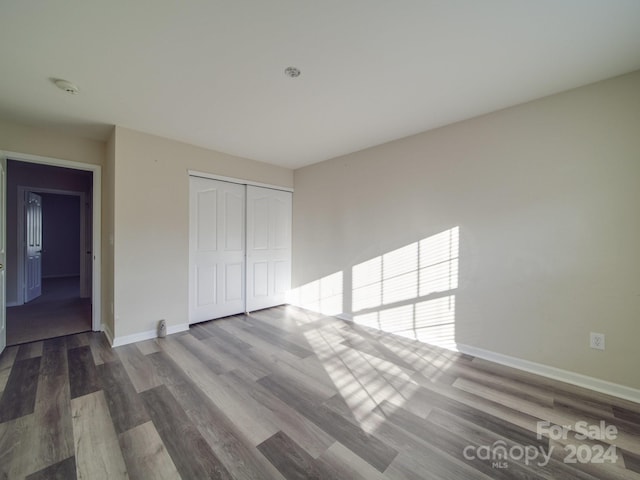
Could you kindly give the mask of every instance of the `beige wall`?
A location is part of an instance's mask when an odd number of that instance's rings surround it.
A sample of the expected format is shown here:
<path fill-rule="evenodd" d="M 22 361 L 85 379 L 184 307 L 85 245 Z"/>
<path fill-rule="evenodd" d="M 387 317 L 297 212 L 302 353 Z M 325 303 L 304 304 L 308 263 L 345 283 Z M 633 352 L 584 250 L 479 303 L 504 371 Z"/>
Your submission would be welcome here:
<path fill-rule="evenodd" d="M 640 71 L 328 161 L 295 171 L 293 278 L 296 287 L 338 271 L 345 273 L 344 311 L 350 314 L 350 272 L 353 265 L 455 226 L 460 228 L 460 270 L 455 313 L 457 342 L 640 389 L 640 377 L 636 371 L 640 358 L 640 137 Z M 606 351 L 599 351 L 588 348 L 589 331 L 606 333 Z"/>
<path fill-rule="evenodd" d="M 188 323 L 188 169 L 287 187 L 293 187 L 293 171 L 224 154 L 119 127 L 115 128 L 114 200 L 114 282 L 115 336 L 120 337 L 155 329 L 159 319 L 166 319 L 169 327 Z"/>
<path fill-rule="evenodd" d="M 105 142 L 71 136 L 45 129 L 26 126 L 0 120 L 0 149 L 4 151 L 16 152 L 26 154 L 37 155 L 98 165 L 102 165 L 105 154 Z"/>

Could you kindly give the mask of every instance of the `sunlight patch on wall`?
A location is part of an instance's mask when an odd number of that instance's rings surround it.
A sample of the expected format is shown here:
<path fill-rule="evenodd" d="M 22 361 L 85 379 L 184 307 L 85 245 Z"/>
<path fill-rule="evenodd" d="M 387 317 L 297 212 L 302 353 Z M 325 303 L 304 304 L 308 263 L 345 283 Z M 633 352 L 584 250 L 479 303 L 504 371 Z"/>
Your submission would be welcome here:
<path fill-rule="evenodd" d="M 352 303 L 354 311 L 380 306 L 382 297 L 381 283 L 382 267 L 382 257 L 376 257 L 376 258 L 352 267 L 352 282 L 353 286 Z"/>
<path fill-rule="evenodd" d="M 455 297 L 452 295 L 421 302 L 354 316 L 354 321 L 359 324 L 420 341 L 452 350 L 456 350 L 455 335 Z"/>
<path fill-rule="evenodd" d="M 287 303 L 298 306 L 327 315 L 336 315 L 343 312 L 343 272 L 337 272 L 291 290 L 287 295 Z"/>
<path fill-rule="evenodd" d="M 355 322 L 361 324 L 450 349 L 455 349 L 455 296 L 450 293 L 458 287 L 459 227 L 448 230 L 384 254 L 352 267 L 352 307 Z"/>

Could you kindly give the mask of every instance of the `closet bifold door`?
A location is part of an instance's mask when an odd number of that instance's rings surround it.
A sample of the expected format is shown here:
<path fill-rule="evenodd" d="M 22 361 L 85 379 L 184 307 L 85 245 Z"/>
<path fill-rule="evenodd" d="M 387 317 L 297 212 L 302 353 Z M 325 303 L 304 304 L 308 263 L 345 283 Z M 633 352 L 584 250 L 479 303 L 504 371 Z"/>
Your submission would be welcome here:
<path fill-rule="evenodd" d="M 247 266 L 246 281 L 246 308 L 247 312 L 284 304 L 286 292 L 290 289 L 291 277 L 291 237 L 292 193 L 273 189 L 247 185 L 247 212 L 246 257 Z"/>
<path fill-rule="evenodd" d="M 190 181 L 189 272 L 189 324 L 245 312 L 244 288 L 245 284 L 245 185 L 191 176 Z"/>

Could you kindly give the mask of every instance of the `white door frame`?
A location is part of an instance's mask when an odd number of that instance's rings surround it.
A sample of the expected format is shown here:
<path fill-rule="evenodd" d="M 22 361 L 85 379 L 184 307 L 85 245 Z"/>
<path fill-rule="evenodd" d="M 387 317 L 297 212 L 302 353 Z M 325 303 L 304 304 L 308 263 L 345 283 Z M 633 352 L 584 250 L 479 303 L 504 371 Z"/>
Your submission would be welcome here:
<path fill-rule="evenodd" d="M 279 185 L 268 184 L 232 177 L 224 176 L 193 170 L 186 170 L 189 176 L 205 178 L 223 181 L 231 183 L 235 183 L 243 185 L 248 185 L 260 187 L 268 188 L 276 190 L 280 190 L 290 192 L 294 192 L 294 189 L 290 187 L 278 186 Z"/>
<path fill-rule="evenodd" d="M 18 195 L 17 202 L 17 247 L 18 251 L 17 264 L 17 296 L 16 303 L 11 306 L 23 305 L 25 300 L 25 291 L 26 287 L 25 278 L 25 264 L 26 250 L 24 244 L 24 232 L 25 234 L 24 221 L 25 195 L 27 192 L 73 196 L 78 196 L 80 200 L 80 279 L 81 297 L 84 298 L 90 297 L 90 293 L 87 291 L 86 266 L 87 261 L 85 252 L 89 249 L 86 240 L 86 209 L 85 192 L 53 189 L 18 185 L 17 188 Z"/>
<path fill-rule="evenodd" d="M 102 331 L 101 310 L 101 199 L 101 177 L 102 167 L 97 165 L 42 156 L 6 151 L 0 151 L 0 157 L 6 160 L 15 160 L 23 162 L 32 163 L 92 172 L 92 250 L 92 259 L 93 263 L 92 270 L 92 331 Z M 20 254 L 17 259 L 20 260 Z"/>

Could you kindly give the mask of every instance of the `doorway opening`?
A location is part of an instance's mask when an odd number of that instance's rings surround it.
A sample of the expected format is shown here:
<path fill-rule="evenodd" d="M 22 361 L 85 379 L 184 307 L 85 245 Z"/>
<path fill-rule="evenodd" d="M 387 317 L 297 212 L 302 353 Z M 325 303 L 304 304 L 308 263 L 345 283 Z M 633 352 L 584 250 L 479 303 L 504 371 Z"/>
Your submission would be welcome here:
<path fill-rule="evenodd" d="M 7 162 L 7 308 L 6 312 L 7 346 L 92 330 L 92 227 L 93 172 L 56 166 L 25 162 L 9 158 Z"/>

